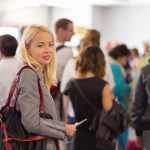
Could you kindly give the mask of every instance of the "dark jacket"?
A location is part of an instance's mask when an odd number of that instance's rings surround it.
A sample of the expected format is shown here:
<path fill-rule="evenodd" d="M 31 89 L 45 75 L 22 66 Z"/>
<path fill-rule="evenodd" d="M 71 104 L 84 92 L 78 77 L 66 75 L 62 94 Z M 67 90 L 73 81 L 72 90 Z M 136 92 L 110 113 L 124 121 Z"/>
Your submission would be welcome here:
<path fill-rule="evenodd" d="M 148 65 L 142 68 L 141 72 L 136 88 L 135 93 L 133 106 L 132 113 L 132 120 L 136 131 L 136 135 L 141 136 L 143 130 L 150 130 L 150 104 L 149 106 L 150 100 L 150 64 L 148 64 Z"/>
<path fill-rule="evenodd" d="M 103 146 L 105 150 L 111 150 L 115 149 L 115 141 L 118 135 L 123 132 L 127 127 L 128 129 L 129 121 L 129 117 L 127 113 L 123 107 L 115 101 L 113 101 L 113 105 L 112 109 L 108 112 L 105 112 L 103 109 L 101 112 L 97 112 L 97 113 L 94 118 L 92 123 L 91 128 L 96 131 L 96 148 L 103 148 Z"/>

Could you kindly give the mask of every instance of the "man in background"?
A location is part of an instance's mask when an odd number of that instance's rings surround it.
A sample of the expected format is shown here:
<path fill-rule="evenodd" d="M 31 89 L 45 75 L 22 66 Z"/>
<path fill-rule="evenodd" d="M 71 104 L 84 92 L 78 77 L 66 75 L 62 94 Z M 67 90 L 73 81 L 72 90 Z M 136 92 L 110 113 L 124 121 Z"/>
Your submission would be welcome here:
<path fill-rule="evenodd" d="M 65 120 L 65 116 L 64 112 L 63 105 L 62 95 L 60 91 L 60 86 L 63 73 L 65 67 L 69 59 L 73 58 L 73 53 L 72 48 L 65 45 L 65 42 L 70 41 L 72 37 L 74 34 L 73 22 L 71 20 L 64 18 L 60 18 L 62 19 L 57 20 L 55 24 L 56 40 L 56 48 L 57 66 L 57 78 L 58 82 L 57 85 L 57 89 L 54 96 L 53 93 L 52 89 L 51 87 L 51 92 L 54 99 L 58 116 L 58 119 L 63 121 Z"/>
<path fill-rule="evenodd" d="M 18 44 L 16 38 L 10 35 L 6 34 L 1 36 L 0 37 L 0 51 L 1 55 L 0 66 L 0 108 L 5 105 L 7 100 L 10 89 L 14 79 L 15 79 L 16 73 L 18 72 L 19 68 L 19 63 L 16 59 L 15 57 L 16 51 Z"/>
<path fill-rule="evenodd" d="M 73 57 L 73 55 L 72 48 L 70 47 L 65 46 L 65 42 L 70 41 L 72 37 L 74 34 L 73 22 L 71 20 L 64 18 L 57 20 L 55 24 L 56 39 L 56 43 L 57 59 L 57 76 L 59 83 L 61 80 L 64 69 L 65 66 L 69 59 Z"/>
<path fill-rule="evenodd" d="M 54 88 L 51 88 L 51 92 L 52 95 L 54 99 L 56 107 L 58 119 L 64 121 L 65 121 L 65 113 L 63 105 L 63 100 L 62 93 L 60 91 L 60 86 L 64 69 L 69 59 L 73 58 L 73 53 L 72 48 L 65 45 L 65 42 L 69 42 L 74 34 L 74 30 L 73 23 L 71 20 L 64 18 L 60 18 L 62 19 L 57 20 L 55 24 L 56 42 L 56 48 L 57 66 L 57 78 L 58 82 L 56 87 L 56 91 L 54 90 L 52 90 Z M 67 149 L 67 146 L 66 148 L 65 143 L 61 142 L 60 145 L 60 149 L 62 150 Z"/>

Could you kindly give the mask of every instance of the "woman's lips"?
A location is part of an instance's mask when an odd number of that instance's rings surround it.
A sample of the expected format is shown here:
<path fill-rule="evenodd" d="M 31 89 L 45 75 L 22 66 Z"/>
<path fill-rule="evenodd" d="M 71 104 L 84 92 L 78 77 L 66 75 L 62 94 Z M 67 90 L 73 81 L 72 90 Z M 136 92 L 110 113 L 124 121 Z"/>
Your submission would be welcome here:
<path fill-rule="evenodd" d="M 50 56 L 43 56 L 44 61 L 45 60 L 49 60 L 50 58 Z"/>

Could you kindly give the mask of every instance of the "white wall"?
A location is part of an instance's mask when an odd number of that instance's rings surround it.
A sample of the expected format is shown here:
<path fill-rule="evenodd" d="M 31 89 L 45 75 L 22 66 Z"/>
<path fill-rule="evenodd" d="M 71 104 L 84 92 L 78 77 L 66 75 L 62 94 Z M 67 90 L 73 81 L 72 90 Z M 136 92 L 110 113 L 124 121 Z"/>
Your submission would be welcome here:
<path fill-rule="evenodd" d="M 102 31 L 105 26 L 104 17 L 104 15 L 105 7 L 92 7 L 92 17 L 91 15 L 92 19 L 92 28 L 94 28 L 100 31 Z"/>
<path fill-rule="evenodd" d="M 54 30 L 54 23 L 55 23 L 57 19 L 64 17 L 70 19 L 74 22 L 75 26 L 79 26 L 90 27 L 92 26 L 92 7 L 90 6 L 82 6 L 80 7 L 76 7 L 66 8 L 62 8 L 54 7 L 52 10 L 52 15 L 51 26 Z"/>
<path fill-rule="evenodd" d="M 103 17 L 102 22 L 103 20 L 103 23 L 98 21 L 98 14 L 96 18 L 93 15 L 94 21 L 92 22 L 97 22 L 96 26 L 102 27 L 102 30 L 101 30 L 103 37 L 102 36 L 103 41 L 108 41 L 110 40 L 120 42 L 124 42 L 128 44 L 130 46 L 128 47 L 138 46 L 141 50 L 143 41 L 148 40 L 150 40 L 150 30 L 149 32 L 150 24 L 150 6 L 115 6 L 111 7 L 107 7 L 101 11 L 101 9 L 103 8 L 99 7 L 99 12 L 103 13 L 99 15 L 99 17 Z M 97 6 L 96 9 L 98 10 Z"/>
<path fill-rule="evenodd" d="M 30 24 L 34 23 L 47 25 L 54 29 L 54 24 L 58 18 L 65 17 L 70 19 L 74 22 L 75 26 L 81 26 L 89 28 L 95 28 L 101 31 L 102 36 L 101 41 L 103 43 L 110 40 L 118 42 L 123 42 L 127 43 L 130 47 L 135 46 L 142 47 L 142 43 L 146 40 L 150 40 L 150 30 L 149 32 L 150 24 L 150 6 L 110 6 L 106 7 L 81 5 L 80 7 L 75 6 L 68 8 L 49 7 L 43 6 L 39 7 L 19 6 L 14 4 L 14 5 L 10 4 L 10 0 L 8 6 L 8 3 L 4 5 L 0 2 L 0 25 L 8 25 L 6 24 L 13 25 L 19 25 Z"/>
<path fill-rule="evenodd" d="M 91 7 L 87 6 L 86 7 L 70 8 L 53 8 L 52 10 L 51 27 L 54 28 L 54 23 L 58 18 L 65 17 L 69 18 L 74 21 L 75 25 L 78 26 L 83 26 L 89 28 L 95 28 L 101 32 L 101 43 L 103 44 L 107 42 L 107 41 L 122 42 L 126 43 L 129 47 L 134 47 L 134 46 L 138 47 L 141 51 L 141 54 L 143 49 L 142 45 L 143 41 L 148 40 L 150 40 L 150 34 L 149 30 L 150 24 L 150 6 L 142 6 L 138 5 L 140 6 L 111 6 L 105 7 L 95 6 Z"/>
<path fill-rule="evenodd" d="M 51 8 L 49 7 L 43 6 L 37 7 L 21 6 L 16 5 L 15 7 L 11 7 L 9 6 L 10 9 L 8 9 L 2 10 L 1 8 L 0 14 L 1 18 L 0 21 L 1 25 L 16 25 L 16 26 L 20 25 L 33 24 L 37 24 L 48 25 L 50 24 Z"/>

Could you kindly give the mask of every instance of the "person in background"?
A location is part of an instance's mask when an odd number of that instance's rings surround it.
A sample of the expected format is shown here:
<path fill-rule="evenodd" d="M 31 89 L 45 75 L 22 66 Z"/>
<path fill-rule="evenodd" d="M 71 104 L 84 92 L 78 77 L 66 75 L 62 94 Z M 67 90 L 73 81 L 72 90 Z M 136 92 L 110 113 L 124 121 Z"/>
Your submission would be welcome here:
<path fill-rule="evenodd" d="M 60 18 L 62 19 L 57 20 L 55 24 L 56 42 L 56 48 L 57 66 L 57 81 L 58 79 L 57 88 L 57 94 L 53 97 L 54 99 L 59 119 L 64 121 L 65 120 L 65 116 L 63 106 L 62 93 L 60 91 L 60 86 L 64 69 L 69 59 L 73 58 L 73 52 L 71 47 L 69 47 L 65 46 L 65 42 L 70 41 L 73 35 L 74 35 L 74 31 L 73 22 L 71 20 L 64 18 Z"/>
<path fill-rule="evenodd" d="M 144 53 L 140 60 L 140 69 L 148 64 L 149 64 L 150 56 L 150 45 L 149 41 L 145 41 L 143 44 L 144 49 Z"/>
<path fill-rule="evenodd" d="M 138 81 L 139 76 L 140 72 L 139 74 L 140 70 L 140 56 L 137 48 L 133 48 L 131 49 L 131 53 L 130 57 L 131 55 L 130 63 L 129 61 L 131 68 L 131 69 L 132 85 L 131 83 L 132 87 L 132 98 L 134 95 L 136 84 L 137 80 Z"/>
<path fill-rule="evenodd" d="M 95 46 L 99 47 L 100 43 L 100 35 L 99 31 L 98 31 L 94 29 L 88 29 L 85 35 L 84 39 L 82 39 L 79 50 L 79 53 L 84 49 L 90 45 L 91 46 Z M 68 82 L 71 78 L 75 77 L 75 72 L 76 58 L 78 57 L 73 57 L 75 58 L 70 59 L 66 65 L 66 67 L 65 67 L 62 79 L 61 86 L 61 92 L 63 93 L 66 86 Z M 72 106 L 71 101 L 70 102 L 67 96 L 67 99 L 65 95 L 63 95 L 64 107 L 66 114 L 65 112 L 66 116 L 66 120 L 67 122 L 70 121 L 68 122 L 73 123 L 75 122 L 75 118 Z"/>
<path fill-rule="evenodd" d="M 19 40 L 20 42 L 24 31 L 27 26 L 25 25 L 23 26 L 21 26 L 19 30 Z"/>
<path fill-rule="evenodd" d="M 94 29 L 88 29 L 85 35 L 84 39 L 81 40 L 80 44 L 80 48 L 78 49 L 79 53 L 86 47 L 90 45 L 92 46 L 96 46 L 99 47 L 100 43 L 100 32 Z M 75 58 L 70 59 L 66 65 L 66 67 L 65 67 L 61 83 L 61 92 L 63 93 L 67 84 L 70 79 L 75 77 L 75 72 L 76 58 L 78 57 L 73 57 Z M 65 115 L 66 122 L 70 123 L 72 124 L 76 122 L 75 117 L 75 116 L 71 101 L 68 96 L 63 95 L 63 101 L 64 105 Z M 70 150 L 72 149 L 73 142 L 74 141 L 69 139 L 68 145 L 69 149 Z"/>
<path fill-rule="evenodd" d="M 61 81 L 63 72 L 64 70 L 64 68 L 69 59 L 73 58 L 73 53 L 71 47 L 69 47 L 65 46 L 65 42 L 70 41 L 71 39 L 74 34 L 74 30 L 73 23 L 71 20 L 64 18 L 60 18 L 62 19 L 57 20 L 55 24 L 56 40 L 56 48 L 57 54 L 56 52 L 57 60 L 57 78 L 59 82 Z"/>
<path fill-rule="evenodd" d="M 131 58 L 130 62 L 131 70 L 131 75 L 133 79 L 136 75 L 138 68 L 139 70 L 140 64 L 140 56 L 137 48 L 132 48 L 131 51 L 131 56 L 130 54 Z"/>
<path fill-rule="evenodd" d="M 150 49 L 150 45 L 149 41 L 145 41 L 143 44 L 144 51 L 144 55 L 145 57 L 148 53 L 149 55 Z"/>
<path fill-rule="evenodd" d="M 119 103 L 123 106 L 126 111 L 128 110 L 128 107 L 127 98 L 130 94 L 130 86 L 126 83 L 125 79 L 125 75 L 124 66 L 127 62 L 130 52 L 126 46 L 127 45 L 122 44 L 113 48 L 109 54 L 110 58 L 111 67 L 115 83 L 115 85 L 113 89 L 114 95 Z M 118 142 L 118 144 L 119 150 L 122 150 L 127 147 L 128 143 L 128 132 L 126 129 L 126 131 L 119 135 Z"/>
<path fill-rule="evenodd" d="M 83 51 L 85 49 L 90 46 L 95 46 L 100 47 L 100 32 L 94 29 L 87 29 L 86 33 L 84 37 L 81 42 L 79 50 L 79 53 Z M 71 78 L 75 77 L 75 69 L 76 61 L 76 57 L 74 58 L 69 60 L 64 70 L 64 71 L 61 84 L 61 92 L 63 92 L 65 88 L 67 83 Z M 74 117 L 74 113 L 70 102 L 69 99 L 66 98 L 65 94 L 63 97 L 65 110 L 66 112 L 66 120 L 72 122 L 72 124 L 75 120 Z M 107 70 L 106 68 L 106 73 L 104 79 L 109 82 L 111 87 L 115 86 L 114 85 L 113 78 L 110 67 L 106 61 Z"/>
<path fill-rule="evenodd" d="M 78 122 L 86 118 L 87 118 L 87 122 L 86 122 L 77 128 L 77 129 L 73 146 L 73 150 L 96 150 L 96 137 L 95 132 L 89 129 L 90 126 L 93 118 L 98 110 L 104 109 L 105 111 L 109 111 L 112 107 L 112 98 L 113 98 L 110 86 L 109 85 L 103 78 L 105 74 L 105 60 L 104 55 L 100 48 L 95 46 L 91 46 L 84 49 L 77 58 L 76 67 L 76 77 L 75 77 L 67 83 L 67 85 L 64 91 L 64 95 L 68 96 L 72 103 L 74 109 L 76 122 L 77 121 Z M 76 86 L 76 84 L 78 85 L 84 94 L 87 98 L 86 101 Z M 95 109 L 92 108 L 94 107 Z"/>
<path fill-rule="evenodd" d="M 94 29 L 89 30 L 91 29 L 87 30 L 87 31 L 84 38 L 83 39 L 82 43 L 80 47 L 80 49 L 81 51 L 89 46 L 91 46 L 91 45 L 100 47 L 100 32 Z M 112 89 L 114 87 L 114 83 L 113 76 L 111 70 L 110 65 L 105 56 L 106 63 L 105 74 L 104 79 L 109 82 L 109 83 Z"/>
<path fill-rule="evenodd" d="M 0 108 L 5 105 L 11 85 L 15 77 L 15 76 L 19 69 L 19 63 L 16 59 L 15 57 L 16 51 L 18 44 L 16 38 L 11 35 L 7 34 L 0 36 L 0 52 L 1 56 L 0 65 Z"/>
<path fill-rule="evenodd" d="M 27 68 L 22 71 L 20 76 L 19 81 L 14 92 L 13 100 L 15 100 L 17 96 L 17 104 L 16 109 L 21 113 L 21 117 L 22 123 L 27 131 L 30 133 L 34 133 L 39 135 L 43 135 L 47 137 L 47 143 L 46 150 L 56 150 L 56 147 L 54 139 L 64 140 L 66 135 L 69 137 L 74 135 L 76 129 L 76 125 L 70 125 L 63 122 L 57 120 L 55 105 L 53 99 L 50 94 L 49 90 L 52 85 L 56 83 L 56 59 L 55 44 L 53 35 L 51 31 L 47 27 L 43 26 L 35 25 L 30 25 L 32 26 L 27 26 L 24 32 L 20 45 L 18 49 L 19 55 L 19 59 L 23 66 L 30 66 L 33 70 Z M 52 119 L 47 119 L 39 117 L 39 106 L 40 98 L 38 86 L 38 76 L 40 79 L 41 89 L 43 93 L 44 102 L 44 106 L 45 112 L 51 115 Z M 19 95 L 17 95 L 18 91 L 19 89 Z"/>
<path fill-rule="evenodd" d="M 134 98 L 132 113 L 132 119 L 135 130 L 136 136 L 136 142 L 138 147 L 145 150 L 149 150 L 150 148 L 150 64 L 147 65 L 141 69 L 140 77 L 139 78 L 136 86 Z"/>
<path fill-rule="evenodd" d="M 131 74 L 131 68 L 129 60 L 130 61 L 128 58 L 126 65 L 125 63 L 124 67 L 125 73 L 126 77 L 125 75 L 125 80 L 127 84 L 131 84 L 131 83 L 133 80 Z M 129 55 L 129 57 L 130 57 L 130 56 Z"/>
<path fill-rule="evenodd" d="M 109 54 L 107 53 L 111 52 L 111 50 L 118 44 L 112 41 L 108 41 L 105 46 L 105 50 L 106 52 L 105 53 Z"/>

